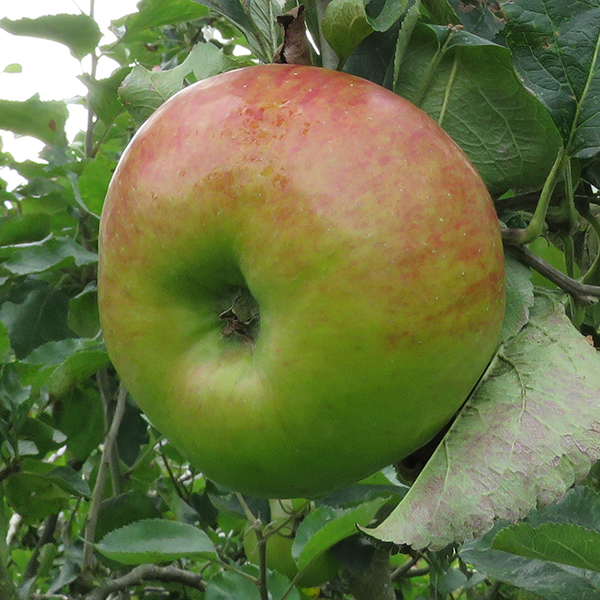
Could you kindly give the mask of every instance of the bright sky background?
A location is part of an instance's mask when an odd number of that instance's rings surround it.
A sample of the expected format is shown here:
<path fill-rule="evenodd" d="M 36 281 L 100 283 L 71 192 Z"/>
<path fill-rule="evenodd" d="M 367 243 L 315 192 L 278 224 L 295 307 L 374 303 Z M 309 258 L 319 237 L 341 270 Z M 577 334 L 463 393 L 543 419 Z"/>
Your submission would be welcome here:
<path fill-rule="evenodd" d="M 41 39 L 11 35 L 0 28 L 0 99 L 23 101 L 38 93 L 42 100 L 62 100 L 86 94 L 87 89 L 76 77 L 90 70 L 90 57 L 85 57 L 81 63 L 71 55 L 67 47 L 55 42 Z M 47 14 L 82 13 L 89 14 L 91 0 L 0 0 L 0 18 L 7 17 L 14 20 L 26 17 L 33 18 Z M 136 11 L 137 0 L 96 0 L 94 16 L 105 36 L 101 44 L 109 43 L 115 39 L 108 29 L 110 21 Z M 5 150 L 11 153 L 17 161 L 34 160 L 44 145 L 40 142 L 30 137 L 15 138 L 10 132 L 0 131 Z M 71 115 L 67 124 L 67 133 L 70 140 L 79 131 L 85 128 L 86 112 L 83 107 L 71 105 L 69 109 Z M 106 57 L 99 61 L 97 78 L 106 78 L 118 65 Z M 20 180 L 8 170 L 2 169 L 2 177 L 8 181 L 10 190 Z M 13 62 L 22 65 L 22 73 L 3 73 L 4 69 Z"/>

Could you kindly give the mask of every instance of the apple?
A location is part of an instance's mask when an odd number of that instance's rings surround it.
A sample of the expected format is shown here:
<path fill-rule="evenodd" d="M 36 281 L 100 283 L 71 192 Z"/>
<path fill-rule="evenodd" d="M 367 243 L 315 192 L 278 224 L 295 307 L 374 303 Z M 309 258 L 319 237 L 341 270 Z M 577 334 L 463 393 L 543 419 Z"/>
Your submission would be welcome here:
<path fill-rule="evenodd" d="M 504 262 L 498 222 L 487 188 L 462 151 L 432 119 L 406 100 L 371 82 L 340 72 L 298 65 L 262 65 L 228 72 L 189 86 L 164 103 L 139 130 L 121 158 L 110 185 L 102 213 L 99 244 L 99 303 L 106 346 L 116 369 L 130 393 L 148 417 L 208 478 L 243 493 L 272 498 L 319 496 L 356 481 L 408 455 L 431 439 L 460 408 L 496 350 L 504 312 Z"/>

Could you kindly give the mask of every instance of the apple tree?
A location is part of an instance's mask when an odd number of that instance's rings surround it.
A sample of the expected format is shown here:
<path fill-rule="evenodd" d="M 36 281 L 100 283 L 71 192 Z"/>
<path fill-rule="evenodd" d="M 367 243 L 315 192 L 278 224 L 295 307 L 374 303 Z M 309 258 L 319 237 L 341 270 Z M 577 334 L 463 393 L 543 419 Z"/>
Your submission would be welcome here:
<path fill-rule="evenodd" d="M 309 0 L 302 6 L 270 0 L 140 0 L 137 12 L 111 23 L 117 41 L 105 46 L 93 13 L 40 18 L 0 21 L 0 27 L 13 35 L 41 37 L 66 45 L 75 58 L 91 57 L 89 72 L 81 77 L 88 93 L 74 100 L 88 110 L 88 126 L 71 140 L 66 137 L 67 101 L 0 101 L 0 128 L 44 142 L 41 155 L 22 162 L 0 147 L 0 166 L 20 175 L 19 185 L 0 184 L 0 600 L 33 598 L 284 599 L 586 599 L 600 599 L 600 357 L 600 196 L 600 0 Z M 103 341 L 98 305 L 98 236 L 103 203 L 116 165 L 135 133 L 164 102 L 191 84 L 236 69 L 270 62 L 313 65 L 362 77 L 412 102 L 442 127 L 467 155 L 492 195 L 505 248 L 506 308 L 500 343 L 486 370 L 452 421 L 430 442 L 406 458 L 353 484 L 313 498 L 267 499 L 242 494 L 207 478 L 142 413 L 115 371 Z M 107 79 L 96 76 L 101 57 L 114 59 L 116 67 Z M 20 76 L 18 65 L 0 65 L 5 79 Z"/>

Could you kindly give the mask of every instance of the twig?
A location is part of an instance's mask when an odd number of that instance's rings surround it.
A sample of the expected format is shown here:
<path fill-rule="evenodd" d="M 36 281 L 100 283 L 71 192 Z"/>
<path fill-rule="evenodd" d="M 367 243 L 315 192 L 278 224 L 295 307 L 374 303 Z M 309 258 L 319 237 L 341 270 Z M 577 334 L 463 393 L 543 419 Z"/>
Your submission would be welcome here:
<path fill-rule="evenodd" d="M 82 575 L 91 569 L 93 561 L 93 546 L 97 522 L 101 504 L 103 498 L 110 457 L 114 447 L 121 422 L 125 409 L 125 403 L 127 395 L 127 389 L 121 384 L 119 390 L 117 404 L 111 426 L 106 436 L 101 461 L 88 512 L 84 538 L 84 551 L 83 556 Z"/>
<path fill-rule="evenodd" d="M 576 301 L 583 305 L 591 305 L 597 303 L 600 296 L 600 286 L 585 284 L 566 275 L 542 259 L 529 249 L 523 246 L 517 246 L 507 243 L 504 247 L 522 263 L 532 268 L 554 283 L 566 292 L 570 294 Z"/>
<path fill-rule="evenodd" d="M 101 587 L 97 588 L 85 597 L 85 600 L 104 600 L 111 594 L 115 592 L 121 591 L 140 584 L 146 581 L 159 581 L 165 583 L 180 583 L 188 587 L 196 589 L 200 591 L 205 591 L 205 582 L 202 575 L 172 566 L 163 567 L 151 564 L 147 564 L 136 567 L 126 575 L 110 581 Z"/>

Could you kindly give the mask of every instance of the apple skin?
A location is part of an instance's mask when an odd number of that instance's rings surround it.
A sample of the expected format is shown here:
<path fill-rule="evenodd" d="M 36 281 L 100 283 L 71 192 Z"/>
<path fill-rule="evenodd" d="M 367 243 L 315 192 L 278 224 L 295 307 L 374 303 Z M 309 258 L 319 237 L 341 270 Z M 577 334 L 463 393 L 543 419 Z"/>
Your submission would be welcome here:
<path fill-rule="evenodd" d="M 107 194 L 100 226 L 99 300 L 102 326 L 109 354 L 123 382 L 149 419 L 208 477 L 235 490 L 268 498 L 315 497 L 350 484 L 408 455 L 436 434 L 464 402 L 497 348 L 504 311 L 504 264 L 498 221 L 486 187 L 462 151 L 438 125 L 415 106 L 382 87 L 347 74 L 307 66 L 265 65 L 232 71 L 189 86 L 162 105 L 139 130 L 120 160 Z M 224 335 L 224 322 L 219 316 L 238 288 L 248 289 L 260 307 L 260 331 L 254 343 Z"/>

